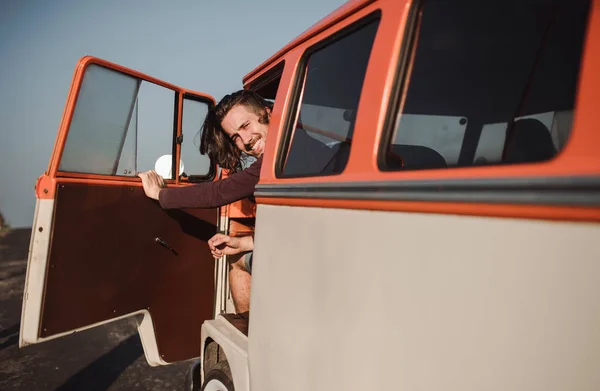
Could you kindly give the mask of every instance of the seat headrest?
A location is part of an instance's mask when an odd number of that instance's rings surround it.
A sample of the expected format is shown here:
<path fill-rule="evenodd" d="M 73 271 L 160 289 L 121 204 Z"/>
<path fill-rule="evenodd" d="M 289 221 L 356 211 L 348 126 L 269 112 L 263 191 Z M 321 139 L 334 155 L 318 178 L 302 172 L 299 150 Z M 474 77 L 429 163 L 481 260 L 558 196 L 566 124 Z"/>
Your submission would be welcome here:
<path fill-rule="evenodd" d="M 527 163 L 544 161 L 552 159 L 556 155 L 557 151 L 552 140 L 551 134 L 543 123 L 535 119 L 523 119 L 515 121 L 506 148 L 504 159 L 504 163 Z"/>
<path fill-rule="evenodd" d="M 443 156 L 433 149 L 428 147 L 417 145 L 392 144 L 388 156 L 388 168 L 420 169 L 447 168 L 447 164 Z"/>

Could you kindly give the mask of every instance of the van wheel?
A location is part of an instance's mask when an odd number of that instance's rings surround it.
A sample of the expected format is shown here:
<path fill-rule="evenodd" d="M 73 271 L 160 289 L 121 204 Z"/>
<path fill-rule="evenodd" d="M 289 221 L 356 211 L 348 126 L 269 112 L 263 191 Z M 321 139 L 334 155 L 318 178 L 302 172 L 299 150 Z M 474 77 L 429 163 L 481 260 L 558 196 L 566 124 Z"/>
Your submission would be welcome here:
<path fill-rule="evenodd" d="M 206 374 L 204 383 L 201 391 L 234 391 L 233 382 L 231 378 L 231 372 L 227 361 L 221 361 L 212 369 Z"/>
<path fill-rule="evenodd" d="M 227 359 L 225 353 L 220 345 L 213 341 L 211 341 L 206 345 L 203 366 L 205 376 L 202 388 L 203 391 L 234 391 L 234 387 L 233 383 L 231 370 Z"/>

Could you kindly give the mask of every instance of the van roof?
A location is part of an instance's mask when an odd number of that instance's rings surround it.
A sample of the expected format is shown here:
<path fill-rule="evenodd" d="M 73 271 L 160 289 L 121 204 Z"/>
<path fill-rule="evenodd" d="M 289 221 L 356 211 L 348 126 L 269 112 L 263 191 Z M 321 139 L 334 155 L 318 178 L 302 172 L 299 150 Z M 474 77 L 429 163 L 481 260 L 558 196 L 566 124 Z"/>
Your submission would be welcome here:
<path fill-rule="evenodd" d="M 286 53 L 307 40 L 329 27 L 371 3 L 375 2 L 377 0 L 350 0 L 335 10 L 298 36 L 253 70 L 243 77 L 243 83 L 244 85 L 262 71 L 275 62 Z"/>

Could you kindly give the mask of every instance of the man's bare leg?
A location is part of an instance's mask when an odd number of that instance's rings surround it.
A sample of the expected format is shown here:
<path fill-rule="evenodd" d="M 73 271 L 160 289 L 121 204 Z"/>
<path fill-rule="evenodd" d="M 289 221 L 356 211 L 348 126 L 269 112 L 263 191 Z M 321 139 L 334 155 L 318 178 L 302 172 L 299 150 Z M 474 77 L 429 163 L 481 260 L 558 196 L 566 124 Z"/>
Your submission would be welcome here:
<path fill-rule="evenodd" d="M 250 296 L 251 274 L 245 269 L 244 262 L 245 264 L 244 255 L 235 260 L 235 259 L 230 260 L 229 281 L 234 304 L 238 313 L 247 312 L 249 311 L 250 301 Z"/>

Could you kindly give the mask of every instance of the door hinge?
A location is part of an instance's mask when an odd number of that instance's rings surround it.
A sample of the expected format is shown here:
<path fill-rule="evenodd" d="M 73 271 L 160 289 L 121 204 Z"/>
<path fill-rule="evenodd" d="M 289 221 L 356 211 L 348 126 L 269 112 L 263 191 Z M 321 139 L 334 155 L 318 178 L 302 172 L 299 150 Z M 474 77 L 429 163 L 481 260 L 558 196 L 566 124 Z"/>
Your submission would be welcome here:
<path fill-rule="evenodd" d="M 179 135 L 178 135 L 176 139 L 176 143 L 178 144 L 182 144 L 183 142 L 183 134 Z"/>

